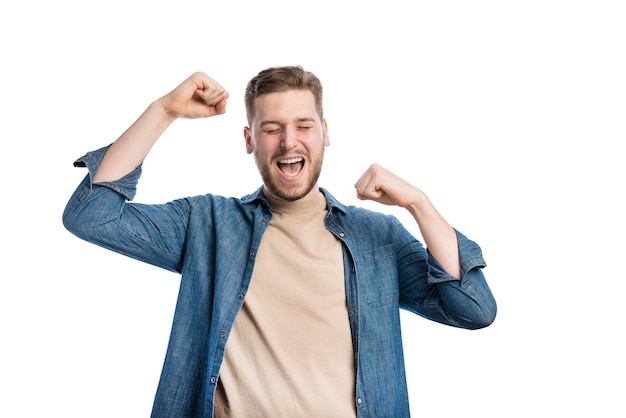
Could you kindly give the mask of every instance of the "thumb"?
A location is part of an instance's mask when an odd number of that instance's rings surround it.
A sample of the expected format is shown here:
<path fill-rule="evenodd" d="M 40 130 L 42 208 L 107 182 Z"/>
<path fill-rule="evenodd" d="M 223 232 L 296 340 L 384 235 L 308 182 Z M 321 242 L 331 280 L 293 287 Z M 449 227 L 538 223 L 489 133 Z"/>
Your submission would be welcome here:
<path fill-rule="evenodd" d="M 226 111 L 227 102 L 227 98 L 225 98 L 223 99 L 215 105 L 216 114 L 224 114 Z"/>

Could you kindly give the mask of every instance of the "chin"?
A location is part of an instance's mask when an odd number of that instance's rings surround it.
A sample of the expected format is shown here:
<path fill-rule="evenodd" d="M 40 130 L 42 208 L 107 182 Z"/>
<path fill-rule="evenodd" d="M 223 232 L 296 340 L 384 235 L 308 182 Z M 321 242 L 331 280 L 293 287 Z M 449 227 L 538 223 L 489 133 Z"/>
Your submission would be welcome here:
<path fill-rule="evenodd" d="M 300 186 L 293 188 L 277 187 L 277 185 L 271 183 L 265 185 L 273 195 L 281 199 L 288 201 L 296 201 L 301 199 L 308 195 L 314 187 L 315 183 L 307 186 Z"/>
<path fill-rule="evenodd" d="M 307 193 L 306 193 L 299 192 L 295 191 L 275 190 L 274 189 L 273 194 L 279 198 L 288 201 L 296 201 L 301 199 L 307 195 Z"/>

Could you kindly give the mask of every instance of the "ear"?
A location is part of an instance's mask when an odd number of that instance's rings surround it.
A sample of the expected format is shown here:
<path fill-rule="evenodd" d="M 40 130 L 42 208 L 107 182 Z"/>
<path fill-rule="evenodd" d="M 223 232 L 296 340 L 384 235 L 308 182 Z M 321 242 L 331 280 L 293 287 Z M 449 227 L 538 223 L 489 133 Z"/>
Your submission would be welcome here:
<path fill-rule="evenodd" d="M 246 147 L 246 152 L 250 155 L 253 151 L 253 147 L 251 133 L 250 128 L 246 126 L 243 131 Z"/>
<path fill-rule="evenodd" d="M 328 129 L 326 119 L 323 119 L 322 122 L 323 127 L 324 145 L 326 146 L 330 146 L 329 136 L 328 133 Z"/>

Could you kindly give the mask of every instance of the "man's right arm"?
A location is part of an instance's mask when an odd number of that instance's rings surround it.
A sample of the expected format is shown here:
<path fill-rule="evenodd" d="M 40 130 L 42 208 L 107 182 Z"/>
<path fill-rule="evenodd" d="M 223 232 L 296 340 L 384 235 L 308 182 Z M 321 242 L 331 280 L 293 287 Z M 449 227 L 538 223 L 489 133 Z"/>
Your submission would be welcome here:
<path fill-rule="evenodd" d="M 168 94 L 151 103 L 141 116 L 110 146 L 101 163 L 94 177 L 94 183 L 113 181 L 120 179 L 140 165 L 158 139 L 171 123 L 178 118 L 203 118 L 225 113 L 228 94 L 221 85 L 203 73 L 196 72 Z"/>

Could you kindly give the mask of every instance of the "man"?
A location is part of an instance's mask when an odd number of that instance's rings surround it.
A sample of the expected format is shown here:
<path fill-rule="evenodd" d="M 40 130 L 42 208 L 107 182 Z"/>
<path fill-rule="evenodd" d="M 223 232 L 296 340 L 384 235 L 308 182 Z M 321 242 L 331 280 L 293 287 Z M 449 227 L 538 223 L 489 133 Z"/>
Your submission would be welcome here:
<path fill-rule="evenodd" d="M 74 164 L 87 167 L 89 172 L 68 203 L 63 218 L 66 228 L 84 240 L 181 274 L 181 284 L 170 340 L 152 412 L 153 417 L 403 417 L 410 416 L 403 358 L 399 308 L 406 309 L 429 319 L 457 327 L 476 329 L 489 325 L 495 318 L 496 304 L 481 271 L 485 264 L 479 247 L 449 225 L 422 191 L 378 165 L 372 165 L 356 183 L 357 197 L 406 208 L 417 221 L 428 251 L 394 217 L 340 204 L 328 191 L 317 186 L 325 149 L 329 144 L 327 124 L 323 116 L 322 85 L 315 75 L 298 67 L 277 67 L 262 71 L 248 83 L 245 96 L 248 125 L 244 130 L 246 151 L 254 156 L 264 185 L 251 195 L 238 199 L 207 194 L 156 205 L 131 203 L 141 171 L 141 163 L 164 130 L 177 118 L 209 117 L 225 113 L 228 94 L 222 86 L 204 73 L 196 73 L 154 103 L 110 146 L 87 154 Z"/>

